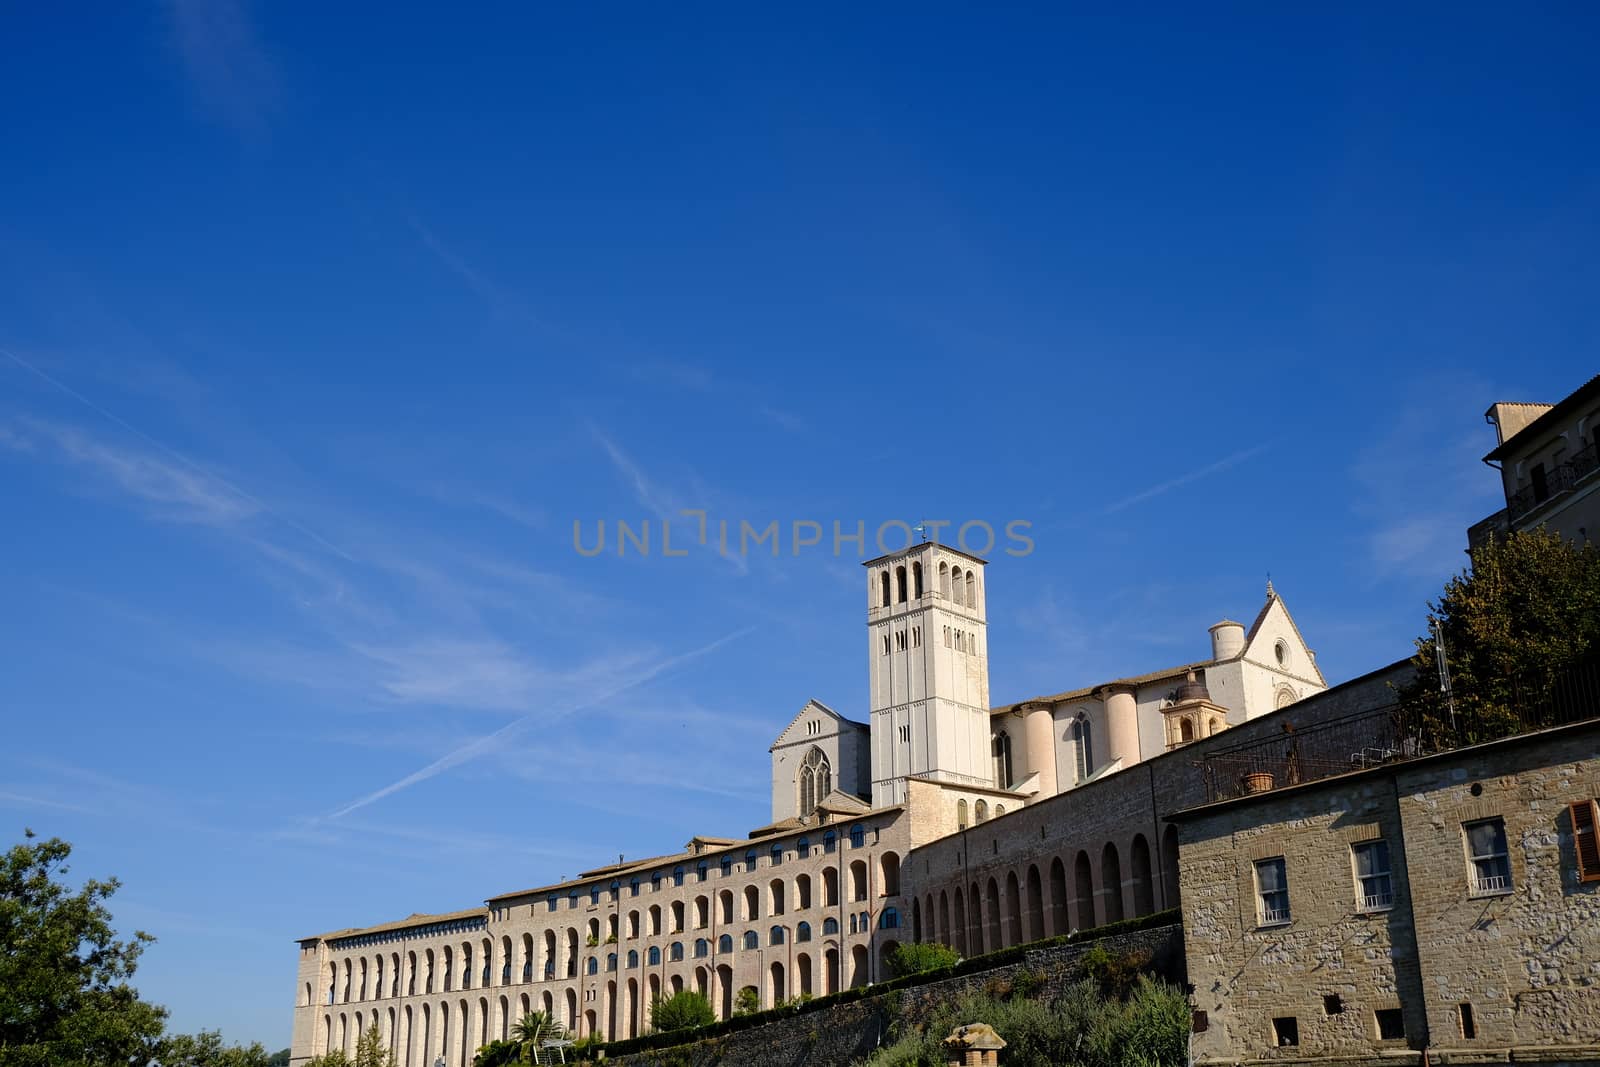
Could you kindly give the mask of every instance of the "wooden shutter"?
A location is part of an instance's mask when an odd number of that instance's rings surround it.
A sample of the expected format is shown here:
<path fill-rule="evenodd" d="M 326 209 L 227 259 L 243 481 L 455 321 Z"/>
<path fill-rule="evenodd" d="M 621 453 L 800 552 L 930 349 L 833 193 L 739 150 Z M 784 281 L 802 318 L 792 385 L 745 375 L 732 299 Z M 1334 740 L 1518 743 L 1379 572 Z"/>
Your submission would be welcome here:
<path fill-rule="evenodd" d="M 1600 807 L 1595 800 L 1584 800 L 1571 804 L 1570 811 L 1574 833 L 1574 845 L 1580 882 L 1600 882 Z"/>

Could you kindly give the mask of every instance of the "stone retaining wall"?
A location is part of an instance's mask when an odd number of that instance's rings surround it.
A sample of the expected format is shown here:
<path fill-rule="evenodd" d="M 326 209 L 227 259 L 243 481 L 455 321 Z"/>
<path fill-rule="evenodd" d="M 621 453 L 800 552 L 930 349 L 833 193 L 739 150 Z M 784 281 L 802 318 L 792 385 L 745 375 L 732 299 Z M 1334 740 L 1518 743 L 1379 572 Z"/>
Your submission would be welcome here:
<path fill-rule="evenodd" d="M 1024 970 L 1042 974 L 1046 981 L 1038 996 L 1053 996 L 1083 977 L 1081 958 L 1096 946 L 1114 955 L 1148 951 L 1153 971 L 1180 985 L 1185 979 L 1181 926 L 1170 925 L 1073 944 L 1048 946 L 1026 952 L 1021 961 L 979 972 L 902 989 L 784 1017 L 759 1026 L 694 1043 L 608 1059 L 605 1063 L 625 1067 L 802 1067 L 818 1065 L 841 1067 L 865 1057 L 886 1040 L 894 1024 L 915 1025 L 924 1022 L 939 1006 L 968 994 L 982 992 L 993 983 L 1008 981 Z"/>

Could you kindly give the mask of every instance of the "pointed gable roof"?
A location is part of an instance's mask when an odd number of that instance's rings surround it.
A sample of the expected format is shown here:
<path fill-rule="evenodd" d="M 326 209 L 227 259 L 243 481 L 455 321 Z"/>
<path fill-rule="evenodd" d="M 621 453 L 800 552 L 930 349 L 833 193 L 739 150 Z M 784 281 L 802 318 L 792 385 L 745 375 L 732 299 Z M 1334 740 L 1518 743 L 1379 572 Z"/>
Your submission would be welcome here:
<path fill-rule="evenodd" d="M 1291 631 L 1301 646 L 1308 654 L 1308 660 L 1317 680 L 1326 688 L 1327 682 L 1315 659 L 1313 651 L 1305 640 L 1286 604 L 1277 593 L 1269 580 L 1267 587 L 1267 597 L 1265 602 L 1247 631 L 1244 648 L 1241 657 L 1250 651 L 1260 630 L 1275 606 L 1280 608 Z"/>
<path fill-rule="evenodd" d="M 769 752 L 776 750 L 780 746 L 790 742 L 790 734 L 807 715 L 813 711 L 817 711 L 832 719 L 839 724 L 841 728 L 848 727 L 864 730 L 868 728 L 866 724 L 849 719 L 815 698 L 809 700 L 788 723 L 769 747 Z M 796 741 L 806 739 L 795 737 Z"/>

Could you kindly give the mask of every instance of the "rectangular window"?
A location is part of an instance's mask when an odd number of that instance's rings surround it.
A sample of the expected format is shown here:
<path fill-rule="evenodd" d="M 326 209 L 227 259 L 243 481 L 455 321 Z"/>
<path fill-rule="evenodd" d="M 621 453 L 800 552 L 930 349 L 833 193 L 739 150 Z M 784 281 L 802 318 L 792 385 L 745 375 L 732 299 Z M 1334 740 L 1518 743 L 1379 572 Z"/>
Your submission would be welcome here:
<path fill-rule="evenodd" d="M 1386 841 L 1380 839 L 1352 845 L 1352 858 L 1355 872 L 1358 909 L 1363 912 L 1382 911 L 1392 907 L 1393 895 L 1389 851 Z"/>
<path fill-rule="evenodd" d="M 1290 922 L 1290 905 L 1287 885 L 1285 860 L 1281 857 L 1256 861 L 1255 866 L 1259 912 L 1259 925 L 1264 926 L 1284 924 Z"/>
<path fill-rule="evenodd" d="M 1470 868 L 1471 895 L 1492 895 L 1512 892 L 1511 877 L 1503 819 L 1496 818 L 1464 824 Z"/>
<path fill-rule="evenodd" d="M 1277 1017 L 1272 1020 L 1273 1034 L 1276 1045 L 1280 1047 L 1293 1047 L 1298 1046 L 1298 1021 L 1296 1017 Z"/>
<path fill-rule="evenodd" d="M 1464 1039 L 1472 1040 L 1477 1037 L 1473 1009 L 1470 1003 L 1463 1002 L 1459 1006 L 1459 1017 L 1461 1033 Z"/>
<path fill-rule="evenodd" d="M 1402 1040 L 1406 1037 L 1405 1033 L 1402 1010 L 1397 1008 L 1375 1010 L 1375 1020 L 1378 1039 L 1386 1041 Z"/>
<path fill-rule="evenodd" d="M 1547 499 L 1549 494 L 1547 477 L 1544 464 L 1540 463 L 1533 466 L 1530 472 L 1530 479 L 1535 502 L 1540 504 Z"/>
<path fill-rule="evenodd" d="M 1600 881 L 1600 804 L 1591 799 L 1573 803 L 1569 808 L 1573 829 L 1575 855 L 1579 880 L 1586 883 Z"/>

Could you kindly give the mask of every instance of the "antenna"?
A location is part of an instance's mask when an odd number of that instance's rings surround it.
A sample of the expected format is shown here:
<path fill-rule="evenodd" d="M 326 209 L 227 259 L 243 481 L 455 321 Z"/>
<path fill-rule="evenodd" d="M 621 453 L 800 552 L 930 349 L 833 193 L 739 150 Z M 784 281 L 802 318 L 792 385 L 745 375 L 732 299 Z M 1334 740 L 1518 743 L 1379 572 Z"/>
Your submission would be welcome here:
<path fill-rule="evenodd" d="M 927 520 L 920 520 L 913 528 L 913 533 L 920 535 L 921 543 L 927 543 L 929 540 L 927 529 Z"/>
<path fill-rule="evenodd" d="M 1441 622 L 1435 617 L 1432 626 L 1435 638 L 1435 650 L 1440 683 L 1440 691 L 1446 698 L 1449 711 L 1452 733 L 1457 730 L 1455 706 Z"/>

